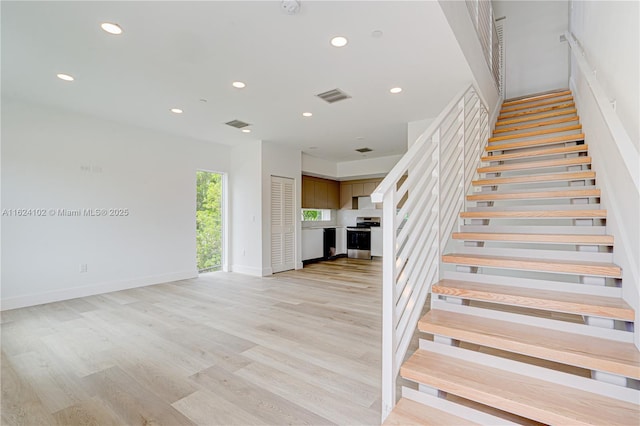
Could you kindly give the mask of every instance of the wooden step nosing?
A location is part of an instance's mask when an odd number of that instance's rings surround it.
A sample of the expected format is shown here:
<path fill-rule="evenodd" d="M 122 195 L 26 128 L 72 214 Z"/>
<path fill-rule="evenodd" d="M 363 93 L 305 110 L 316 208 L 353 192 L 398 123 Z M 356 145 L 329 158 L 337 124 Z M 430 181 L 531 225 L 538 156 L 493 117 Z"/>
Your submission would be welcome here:
<path fill-rule="evenodd" d="M 563 133 L 572 131 L 581 130 L 583 125 L 579 124 L 575 124 L 562 127 L 555 127 L 546 129 L 542 129 L 531 131 L 510 134 L 508 135 L 493 136 L 487 139 L 490 144 L 491 143 L 502 141 L 529 137 L 557 133 Z"/>
<path fill-rule="evenodd" d="M 514 106 L 500 109 L 500 114 L 513 112 L 523 110 L 536 108 L 542 106 L 552 105 L 560 103 L 572 102 L 576 101 L 572 95 L 566 95 L 563 97 L 558 97 L 554 99 L 542 100 L 536 101 L 530 105 L 526 105 L 522 104 L 518 106 Z"/>
<path fill-rule="evenodd" d="M 452 281 L 491 286 L 491 285 L 506 286 L 516 289 L 533 289 L 539 291 L 556 291 L 575 294 L 580 296 L 584 295 L 618 299 L 622 298 L 622 291 L 621 287 L 609 287 L 585 284 L 573 282 L 567 282 L 535 279 L 518 277 L 517 279 L 511 276 L 500 275 L 500 276 L 485 274 L 472 274 L 454 271 L 445 271 L 441 281 Z"/>
<path fill-rule="evenodd" d="M 592 211 L 603 210 L 601 203 L 583 204 L 545 204 L 541 202 L 534 204 L 525 204 L 518 202 L 512 204 L 497 206 L 471 206 L 467 207 L 466 212 L 496 212 L 521 211 L 519 212 L 534 211 L 542 212 L 551 211 Z"/>
<path fill-rule="evenodd" d="M 494 257 L 491 259 L 474 255 L 452 253 L 443 255 L 442 259 L 444 263 L 502 269 L 535 271 L 565 274 L 606 277 L 615 278 L 621 278 L 621 273 L 620 268 L 614 265 L 595 265 L 593 261 L 586 264 L 571 262 L 553 262 L 549 260 L 541 261 L 543 260 L 528 258 L 516 258 Z"/>
<path fill-rule="evenodd" d="M 560 181 L 595 180 L 597 174 L 593 171 L 583 171 L 581 172 L 571 172 L 531 175 L 527 176 L 488 178 L 480 179 L 472 181 L 472 186 L 495 186 L 511 184 L 538 183 Z"/>
<path fill-rule="evenodd" d="M 537 95 L 521 97 L 510 99 L 505 100 L 502 105 L 503 107 L 506 106 L 516 105 L 548 99 L 564 96 L 572 95 L 571 91 L 567 89 L 563 89 L 565 90 L 560 90 L 541 94 Z"/>
<path fill-rule="evenodd" d="M 541 168 L 560 167 L 565 167 L 579 165 L 590 165 L 593 159 L 589 156 L 580 156 L 578 157 L 574 157 L 559 159 L 514 163 L 505 164 L 493 166 L 486 166 L 477 168 L 477 173 L 490 173 Z"/>
<path fill-rule="evenodd" d="M 566 102 L 562 103 L 559 103 L 555 105 L 539 107 L 537 108 L 531 108 L 531 110 L 523 110 L 517 111 L 510 113 L 504 114 L 500 114 L 497 118 L 498 121 L 503 121 L 506 119 L 529 116 L 530 115 L 545 113 L 553 111 L 565 110 L 570 108 L 575 110 L 575 102 Z"/>
<path fill-rule="evenodd" d="M 573 218 L 607 218 L 607 210 L 565 210 L 543 211 L 532 210 L 510 211 L 469 211 L 460 213 L 460 217 L 464 219 L 485 218 L 533 218 L 538 219 Z"/>
<path fill-rule="evenodd" d="M 633 344 L 634 340 L 633 333 L 621 330 L 600 328 L 587 325 L 583 323 L 581 324 L 552 319 L 537 317 L 529 315 L 495 310 L 489 310 L 482 307 L 467 306 L 463 306 L 446 302 L 437 298 L 432 298 L 432 304 L 431 309 L 437 309 L 445 311 L 472 315 L 521 324 L 528 325 L 576 334 L 588 337 L 595 337 L 622 343 L 629 343 Z"/>
<path fill-rule="evenodd" d="M 420 349 L 426 351 L 491 368 L 534 379 L 540 380 L 573 389 L 582 392 L 592 393 L 607 398 L 632 404 L 638 404 L 638 391 L 628 388 L 579 376 L 573 374 L 551 370 L 547 368 L 529 364 L 518 361 L 501 358 L 480 352 L 471 351 L 453 346 L 444 345 L 420 339 L 419 345 Z M 640 410 L 640 406 L 635 408 Z"/>
<path fill-rule="evenodd" d="M 633 308 L 621 306 L 609 306 L 595 305 L 586 303 L 561 301 L 553 298 L 529 297 L 505 293 L 504 289 L 498 288 L 492 292 L 488 290 L 455 289 L 452 286 L 432 285 L 432 292 L 436 294 L 464 299 L 484 301 L 497 304 L 524 307 L 548 311 L 569 313 L 579 315 L 584 315 L 628 321 L 634 321 L 635 315 Z M 611 302 L 606 298 L 602 298 L 604 302 Z M 565 296 L 565 293 L 557 292 Z M 549 292 L 551 297 L 553 292 Z M 464 294 L 460 293 L 464 290 Z"/>
<path fill-rule="evenodd" d="M 599 189 L 587 190 L 556 190 L 540 191 L 538 188 L 536 191 L 524 192 L 525 191 L 515 192 L 504 192 L 498 191 L 484 192 L 476 192 L 465 197 L 469 201 L 488 201 L 492 200 L 496 201 L 505 200 L 532 199 L 559 198 L 597 198 L 601 197 L 601 193 Z"/>
<path fill-rule="evenodd" d="M 529 122 L 539 120 L 544 120 L 548 118 L 558 117 L 563 116 L 577 114 L 577 109 L 573 108 L 569 109 L 544 113 L 536 115 L 533 115 L 496 121 L 495 127 L 499 127 L 508 125 L 513 124 Z"/>
<path fill-rule="evenodd" d="M 510 132 L 514 132 L 540 127 L 544 127 L 567 123 L 575 121 L 580 121 L 580 117 L 577 115 L 575 116 L 556 119 L 546 121 L 520 125 L 509 128 L 504 128 L 494 129 L 493 136 L 497 134 L 501 134 Z"/>
<path fill-rule="evenodd" d="M 429 314 L 435 311 L 431 311 L 418 322 L 418 327 L 421 332 L 445 336 L 454 339 L 543 359 L 593 370 L 603 371 L 636 379 L 640 379 L 640 365 L 636 365 L 628 360 L 617 359 L 604 355 L 588 353 L 586 347 L 584 353 L 574 348 L 562 348 L 562 337 L 566 336 L 565 341 L 572 337 L 571 333 L 561 332 L 556 332 L 541 328 L 527 326 L 522 335 L 531 334 L 534 341 L 543 341 L 551 335 L 555 344 L 539 345 L 520 339 L 513 333 L 497 328 L 495 334 L 487 330 L 472 330 L 464 329 L 456 325 L 441 324 Z M 445 312 L 447 314 L 459 316 L 458 323 L 464 322 L 466 316 L 471 321 L 483 320 L 483 318 L 474 319 L 471 315 L 460 314 Z M 602 346 L 612 344 L 603 339 L 599 339 Z M 630 349 L 635 348 L 632 344 L 627 344 Z M 487 320 L 491 322 L 503 322 L 498 320 Z"/>
<path fill-rule="evenodd" d="M 550 138 L 535 139 L 526 141 L 516 142 L 511 142 L 500 144 L 485 146 L 485 151 L 489 152 L 496 151 L 501 151 L 540 146 L 550 145 L 583 141 L 585 137 L 585 133 L 578 133 L 580 134 L 575 134 Z"/>
<path fill-rule="evenodd" d="M 505 161 L 533 157 L 537 157 L 570 154 L 588 151 L 588 144 L 581 144 L 579 145 L 569 146 L 558 148 L 545 148 L 538 150 L 514 152 L 503 154 L 488 155 L 480 157 L 482 162 L 488 162 Z"/>
<path fill-rule="evenodd" d="M 584 245 L 595 245 L 610 246 L 614 244 L 614 238 L 610 235 L 595 235 L 573 234 L 532 234 L 510 233 L 482 233 L 454 232 L 451 238 L 455 240 L 472 241 L 488 241 L 511 242 L 534 243 L 557 244 Z"/>
<path fill-rule="evenodd" d="M 509 247 L 484 247 L 466 246 L 458 244 L 456 248 L 456 253 L 460 255 L 465 255 L 489 257 L 511 258 L 516 259 L 532 259 L 539 261 L 580 262 L 582 263 L 593 262 L 601 264 L 613 264 L 613 253 L 611 252 L 566 250 L 548 249 L 520 246 L 519 248 Z"/>

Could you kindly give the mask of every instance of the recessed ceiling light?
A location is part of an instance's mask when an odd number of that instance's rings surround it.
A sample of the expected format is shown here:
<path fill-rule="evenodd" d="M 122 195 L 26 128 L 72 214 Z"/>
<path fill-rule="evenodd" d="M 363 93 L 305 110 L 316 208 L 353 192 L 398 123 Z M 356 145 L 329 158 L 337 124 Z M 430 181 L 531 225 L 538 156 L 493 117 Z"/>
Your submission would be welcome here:
<path fill-rule="evenodd" d="M 310 112 L 304 112 L 301 114 L 305 117 L 311 117 L 313 114 Z"/>
<path fill-rule="evenodd" d="M 358 140 L 362 140 L 365 138 L 362 136 L 357 136 L 356 139 Z"/>
<path fill-rule="evenodd" d="M 74 77 L 71 76 L 71 75 L 60 73 L 58 73 L 57 76 L 60 79 L 66 81 L 74 81 Z"/>
<path fill-rule="evenodd" d="M 183 110 L 179 108 L 172 108 L 169 110 L 173 113 L 178 114 L 182 114 L 183 112 Z"/>
<path fill-rule="evenodd" d="M 246 86 L 247 85 L 243 82 L 239 81 L 234 81 L 232 84 L 233 87 L 238 88 L 245 88 Z"/>
<path fill-rule="evenodd" d="M 381 38 L 383 36 L 383 32 L 380 30 L 374 30 L 373 32 L 372 30 L 371 36 L 375 38 Z"/>
<path fill-rule="evenodd" d="M 101 27 L 104 31 L 114 35 L 118 35 L 122 34 L 123 30 L 122 29 L 119 25 L 113 23 L 105 22 L 101 24 Z"/>
<path fill-rule="evenodd" d="M 241 131 L 244 133 L 250 133 L 251 131 L 251 129 L 242 129 Z"/>
<path fill-rule="evenodd" d="M 316 146 L 310 146 L 309 149 L 311 150 L 315 150 L 319 148 Z"/>
<path fill-rule="evenodd" d="M 330 42 L 332 46 L 337 47 L 343 47 L 347 45 L 348 44 L 348 40 L 345 37 L 341 36 L 335 36 L 337 37 L 333 37 Z"/>
<path fill-rule="evenodd" d="M 389 89 L 390 93 L 394 94 L 398 94 L 398 93 L 402 92 L 403 89 L 399 87 L 394 87 L 394 88 Z"/>

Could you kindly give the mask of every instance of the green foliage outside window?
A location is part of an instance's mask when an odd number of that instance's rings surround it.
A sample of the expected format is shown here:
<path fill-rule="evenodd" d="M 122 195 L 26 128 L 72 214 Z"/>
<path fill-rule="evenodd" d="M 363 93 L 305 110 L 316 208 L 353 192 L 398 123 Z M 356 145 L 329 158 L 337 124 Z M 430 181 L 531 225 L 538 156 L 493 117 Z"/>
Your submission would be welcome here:
<path fill-rule="evenodd" d="M 322 219 L 322 215 L 320 211 L 318 210 L 311 210 L 303 209 L 302 212 L 302 220 L 305 221 L 318 221 Z"/>
<path fill-rule="evenodd" d="M 216 173 L 197 171 L 197 198 L 196 215 L 197 265 L 199 272 L 203 272 L 221 269 L 222 258 L 222 175 Z"/>

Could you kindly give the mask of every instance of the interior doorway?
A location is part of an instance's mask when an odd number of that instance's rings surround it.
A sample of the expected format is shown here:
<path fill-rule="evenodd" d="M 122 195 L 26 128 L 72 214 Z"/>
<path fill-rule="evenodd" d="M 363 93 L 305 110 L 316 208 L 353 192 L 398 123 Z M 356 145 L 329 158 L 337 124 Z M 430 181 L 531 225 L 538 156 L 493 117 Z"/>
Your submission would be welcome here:
<path fill-rule="evenodd" d="M 197 266 L 199 273 L 221 270 L 223 266 L 224 229 L 223 218 L 223 199 L 224 193 L 223 174 L 198 170 L 196 174 L 196 250 Z"/>

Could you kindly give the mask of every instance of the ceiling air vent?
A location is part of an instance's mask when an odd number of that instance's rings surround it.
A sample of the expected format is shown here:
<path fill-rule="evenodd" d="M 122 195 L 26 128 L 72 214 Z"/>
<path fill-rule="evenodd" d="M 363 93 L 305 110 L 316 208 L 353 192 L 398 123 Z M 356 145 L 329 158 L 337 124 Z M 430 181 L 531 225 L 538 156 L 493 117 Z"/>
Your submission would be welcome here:
<path fill-rule="evenodd" d="M 367 147 L 363 147 L 363 148 L 356 149 L 355 151 L 362 153 L 365 153 L 370 152 L 373 150 Z"/>
<path fill-rule="evenodd" d="M 248 126 L 251 124 L 238 120 L 233 120 L 226 123 L 224 124 L 240 129 Z"/>
<path fill-rule="evenodd" d="M 351 98 L 352 97 L 339 89 L 334 89 L 329 91 L 321 93 L 316 96 L 320 98 L 329 103 L 334 103 L 343 100 Z"/>

